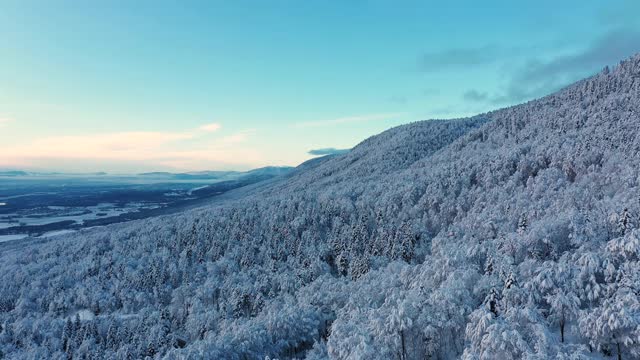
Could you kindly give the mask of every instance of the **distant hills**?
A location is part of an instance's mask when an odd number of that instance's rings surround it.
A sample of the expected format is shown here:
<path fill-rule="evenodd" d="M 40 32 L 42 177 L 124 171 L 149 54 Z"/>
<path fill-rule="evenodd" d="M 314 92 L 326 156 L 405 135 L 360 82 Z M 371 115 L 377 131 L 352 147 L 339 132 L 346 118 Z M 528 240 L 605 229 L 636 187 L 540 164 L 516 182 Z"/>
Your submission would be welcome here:
<path fill-rule="evenodd" d="M 51 172 L 26 171 L 20 170 L 0 170 L 0 177 L 42 177 L 46 176 L 67 177 L 93 177 L 91 176 L 105 177 L 109 176 L 116 177 L 135 177 L 137 176 L 149 178 L 158 178 L 174 180 L 219 180 L 248 175 L 257 175 L 255 174 L 275 176 L 285 174 L 293 169 L 293 167 L 281 166 L 283 167 L 271 166 L 245 171 L 202 171 L 178 173 L 166 172 L 148 172 L 136 174 L 112 174 L 105 172 L 79 173 Z"/>
<path fill-rule="evenodd" d="M 9 177 L 23 177 L 30 176 L 34 177 L 41 176 L 71 176 L 75 177 L 80 176 L 106 176 L 110 174 L 104 172 L 82 173 L 75 173 L 53 172 L 40 172 L 34 171 L 12 170 L 0 170 L 0 176 Z"/>
<path fill-rule="evenodd" d="M 16 170 L 14 171 L 0 171 L 0 176 L 9 176 L 13 177 L 20 176 L 29 176 L 30 173 L 23 171 Z"/>
<path fill-rule="evenodd" d="M 256 174 L 274 176 L 283 175 L 291 171 L 294 167 L 264 167 L 246 171 L 202 171 L 181 173 L 161 172 L 150 172 L 137 174 L 140 176 L 151 177 L 159 178 L 158 177 L 175 179 L 176 180 L 217 180 L 225 178 L 235 177 L 245 175 L 258 175 Z"/>

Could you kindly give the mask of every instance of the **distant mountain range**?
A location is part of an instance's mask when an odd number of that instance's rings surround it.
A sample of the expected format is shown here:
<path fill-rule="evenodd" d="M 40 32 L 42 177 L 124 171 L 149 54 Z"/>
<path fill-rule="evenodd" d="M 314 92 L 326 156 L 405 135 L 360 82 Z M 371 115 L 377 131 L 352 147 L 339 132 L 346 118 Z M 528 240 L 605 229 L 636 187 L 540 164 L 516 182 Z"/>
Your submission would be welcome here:
<path fill-rule="evenodd" d="M 119 177 L 130 177 L 135 176 L 159 178 L 178 180 L 218 180 L 232 177 L 248 175 L 269 175 L 274 176 L 286 174 L 294 168 L 283 166 L 281 167 L 271 166 L 245 171 L 201 171 L 180 173 L 164 172 L 150 172 L 135 174 L 112 174 L 105 172 L 81 173 L 49 172 L 28 171 L 18 170 L 0 170 L 0 176 L 7 177 L 37 177 L 41 176 L 74 177 L 82 177 L 93 176 L 104 177 L 108 176 Z"/>
<path fill-rule="evenodd" d="M 294 167 L 264 167 L 246 171 L 202 171 L 181 173 L 161 172 L 150 172 L 137 174 L 141 176 L 159 178 L 169 178 L 177 180 L 207 180 L 205 179 L 215 180 L 232 177 L 247 175 L 267 175 L 274 176 L 283 175 L 291 171 Z"/>

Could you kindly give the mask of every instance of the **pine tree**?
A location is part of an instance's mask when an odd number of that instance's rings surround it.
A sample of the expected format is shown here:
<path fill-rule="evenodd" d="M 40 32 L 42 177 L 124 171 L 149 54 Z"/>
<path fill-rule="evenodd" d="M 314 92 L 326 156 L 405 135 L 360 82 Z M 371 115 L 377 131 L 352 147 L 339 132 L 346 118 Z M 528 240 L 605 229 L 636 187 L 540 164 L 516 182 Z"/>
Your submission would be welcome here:
<path fill-rule="evenodd" d="M 67 319 L 63 328 L 62 335 L 62 349 L 65 353 L 69 354 L 71 353 L 70 348 L 73 336 L 74 336 L 74 325 L 69 317 Z"/>
<path fill-rule="evenodd" d="M 94 302 L 93 311 L 94 315 L 97 316 L 101 314 L 101 310 L 100 305 L 98 301 L 96 301 Z"/>
<path fill-rule="evenodd" d="M 508 277 L 506 280 L 504 285 L 505 289 L 510 289 L 512 286 L 517 285 L 517 281 L 513 272 L 510 272 Z"/>
<path fill-rule="evenodd" d="M 498 316 L 498 302 L 499 300 L 497 292 L 495 288 L 491 288 L 489 292 L 489 293 L 485 299 L 484 303 L 487 309 L 491 312 L 496 316 Z"/>
<path fill-rule="evenodd" d="M 369 265 L 368 260 L 365 256 L 360 256 L 355 258 L 351 264 L 350 271 L 352 280 L 356 280 L 369 271 Z"/>
<path fill-rule="evenodd" d="M 117 345 L 119 341 L 118 336 L 118 328 L 116 323 L 112 322 L 108 328 L 104 345 L 106 349 L 115 350 L 117 349 Z"/>
<path fill-rule="evenodd" d="M 626 207 L 618 217 L 617 225 L 618 227 L 618 235 L 623 236 L 633 228 L 632 218 L 630 213 Z"/>
<path fill-rule="evenodd" d="M 520 218 L 518 222 L 517 232 L 519 235 L 523 235 L 526 231 L 528 227 L 528 221 L 526 215 L 523 214 Z"/>
<path fill-rule="evenodd" d="M 345 276 L 347 275 L 349 267 L 349 260 L 344 252 L 338 255 L 336 259 L 336 268 L 340 275 Z"/>
<path fill-rule="evenodd" d="M 494 261 L 492 256 L 490 254 L 488 257 L 484 271 L 484 274 L 487 275 L 492 275 L 494 270 Z"/>

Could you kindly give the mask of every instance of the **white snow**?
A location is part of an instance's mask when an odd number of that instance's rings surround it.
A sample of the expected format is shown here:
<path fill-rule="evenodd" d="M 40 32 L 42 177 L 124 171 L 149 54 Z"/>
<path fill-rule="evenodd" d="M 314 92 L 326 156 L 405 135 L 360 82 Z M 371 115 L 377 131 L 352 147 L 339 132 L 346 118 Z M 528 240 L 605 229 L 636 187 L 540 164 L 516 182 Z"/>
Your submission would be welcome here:
<path fill-rule="evenodd" d="M 73 233 L 77 231 L 74 230 L 67 229 L 65 230 L 60 230 L 47 232 L 41 235 L 40 237 L 45 238 L 67 234 Z"/>
<path fill-rule="evenodd" d="M 542 99 L 463 120 L 425 121 L 399 126 L 366 140 L 347 154 L 308 163 L 293 175 L 220 204 L 83 232 L 82 241 L 49 241 L 0 254 L 0 295 L 0 306 L 13 310 L 0 312 L 0 321 L 11 326 L 0 340 L 2 351 L 10 358 L 25 358 L 33 348 L 44 358 L 62 355 L 60 347 L 50 350 L 44 344 L 67 344 L 66 352 L 74 357 L 111 356 L 188 358 L 427 359 L 601 359 L 606 351 L 625 359 L 639 359 L 640 302 L 637 295 L 640 288 L 640 155 L 636 139 L 640 138 L 640 54 L 611 72 L 606 71 Z M 79 318 L 94 319 L 92 309 L 101 309 L 97 321 L 62 326 L 51 314 L 80 307 Z M 184 348 L 175 348 L 168 339 L 185 339 Z"/>
<path fill-rule="evenodd" d="M 13 235 L 0 235 L 0 242 L 4 242 L 18 240 L 28 237 L 28 235 L 26 234 L 17 234 Z"/>

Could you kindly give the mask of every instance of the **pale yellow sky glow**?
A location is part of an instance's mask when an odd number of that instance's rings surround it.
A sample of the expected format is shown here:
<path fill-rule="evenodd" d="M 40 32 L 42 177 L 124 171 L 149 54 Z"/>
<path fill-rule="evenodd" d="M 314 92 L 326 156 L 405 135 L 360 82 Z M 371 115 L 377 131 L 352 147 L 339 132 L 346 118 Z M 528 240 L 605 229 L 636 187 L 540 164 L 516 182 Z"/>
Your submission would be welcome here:
<path fill-rule="evenodd" d="M 370 135 L 402 122 L 411 115 L 405 113 L 366 113 L 361 115 L 341 116 L 320 120 L 299 121 L 289 126 L 278 124 L 274 120 L 255 121 L 256 127 L 238 126 L 238 121 L 195 122 L 191 120 L 185 122 L 184 128 L 174 127 L 170 130 L 161 125 L 150 124 L 145 127 L 125 124 L 118 129 L 107 120 L 105 130 L 101 132 L 91 130 L 79 123 L 83 129 L 57 125 L 60 121 L 48 120 L 36 124 L 32 119 L 16 119 L 10 116 L 0 116 L 0 169 L 39 171 L 57 171 L 82 173 L 104 171 L 123 174 L 157 171 L 245 170 L 267 166 L 295 166 L 313 157 L 309 150 L 326 147 L 326 133 L 332 133 L 332 144 L 339 148 L 349 148 Z M 92 126 L 99 126 L 100 122 L 94 121 Z M 45 119 L 43 114 L 36 118 Z"/>
<path fill-rule="evenodd" d="M 97 134 L 54 136 L 38 138 L 24 144 L 3 147 L 0 159 L 0 167 L 45 167 L 53 162 L 73 163 L 77 161 L 81 164 L 92 163 L 109 163 L 120 162 L 145 164 L 178 170 L 211 170 L 213 163 L 222 168 L 226 165 L 233 167 L 250 167 L 259 166 L 266 162 L 260 152 L 247 145 L 255 130 L 251 129 L 220 136 L 213 134 L 223 127 L 217 123 L 209 123 L 194 129 L 177 132 L 145 131 L 119 132 Z"/>

